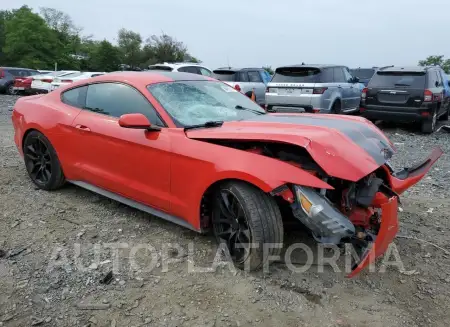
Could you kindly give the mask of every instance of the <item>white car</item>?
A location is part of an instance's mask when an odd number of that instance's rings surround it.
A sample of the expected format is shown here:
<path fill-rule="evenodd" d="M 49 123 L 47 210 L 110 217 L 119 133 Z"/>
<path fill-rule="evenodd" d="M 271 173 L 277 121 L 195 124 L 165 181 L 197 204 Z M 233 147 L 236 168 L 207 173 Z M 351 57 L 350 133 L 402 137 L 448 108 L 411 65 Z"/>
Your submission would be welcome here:
<path fill-rule="evenodd" d="M 50 91 L 52 91 L 62 86 L 70 84 L 79 80 L 87 79 L 93 77 L 100 76 L 106 74 L 105 72 L 75 72 L 77 73 L 73 73 L 57 77 L 54 78 L 52 83 L 51 84 Z"/>
<path fill-rule="evenodd" d="M 196 63 L 166 63 L 166 62 L 161 64 L 149 65 L 147 70 L 173 71 L 171 72 L 184 72 L 197 74 L 199 75 L 210 76 L 212 75 L 212 71 L 210 69 Z"/>
<path fill-rule="evenodd" d="M 33 76 L 33 80 L 31 86 L 33 93 L 46 93 L 50 92 L 51 86 L 51 84 L 56 77 L 61 77 L 70 74 L 74 73 L 78 73 L 80 71 L 55 71 L 48 74 L 39 75 Z"/>

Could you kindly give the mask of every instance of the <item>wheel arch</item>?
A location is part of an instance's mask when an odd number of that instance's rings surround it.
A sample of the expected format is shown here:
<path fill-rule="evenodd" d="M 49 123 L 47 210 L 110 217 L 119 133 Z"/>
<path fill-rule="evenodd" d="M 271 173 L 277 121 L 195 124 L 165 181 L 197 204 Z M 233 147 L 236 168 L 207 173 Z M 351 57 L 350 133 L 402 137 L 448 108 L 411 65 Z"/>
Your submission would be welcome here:
<path fill-rule="evenodd" d="M 211 216 L 211 205 L 213 200 L 213 196 L 215 191 L 221 185 L 231 182 L 238 182 L 245 183 L 263 191 L 263 192 L 268 193 L 274 189 L 268 184 L 256 178 L 249 179 L 244 176 L 240 176 L 238 177 L 225 177 L 218 179 L 211 183 L 207 187 L 203 192 L 201 197 L 198 211 L 200 219 L 200 226 L 201 230 L 205 230 L 209 229 L 210 220 Z"/>

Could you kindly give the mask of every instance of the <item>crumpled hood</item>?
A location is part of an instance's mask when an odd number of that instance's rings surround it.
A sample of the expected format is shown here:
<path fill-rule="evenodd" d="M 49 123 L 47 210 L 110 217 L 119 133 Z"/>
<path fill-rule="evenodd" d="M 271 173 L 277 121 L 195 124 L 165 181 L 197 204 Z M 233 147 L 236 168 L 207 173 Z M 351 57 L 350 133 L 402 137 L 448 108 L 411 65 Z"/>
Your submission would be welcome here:
<path fill-rule="evenodd" d="M 243 121 L 226 122 L 221 127 L 190 130 L 186 132 L 187 136 L 192 139 L 206 139 L 210 140 L 217 139 L 258 141 L 269 141 L 294 144 L 305 148 L 316 162 L 328 175 L 352 181 L 357 181 L 375 170 L 386 162 L 395 152 L 393 145 L 377 127 L 363 118 L 351 116 L 308 114 L 265 114 Z"/>

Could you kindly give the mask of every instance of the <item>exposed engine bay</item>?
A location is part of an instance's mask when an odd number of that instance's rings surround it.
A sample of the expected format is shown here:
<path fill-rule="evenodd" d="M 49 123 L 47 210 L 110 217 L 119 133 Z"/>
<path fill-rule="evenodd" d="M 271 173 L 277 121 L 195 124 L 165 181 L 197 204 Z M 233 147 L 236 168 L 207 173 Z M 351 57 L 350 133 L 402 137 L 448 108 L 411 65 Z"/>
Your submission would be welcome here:
<path fill-rule="evenodd" d="M 380 207 L 376 200 L 377 196 L 384 199 L 394 196 L 398 196 L 391 188 L 387 174 L 392 173 L 390 166 L 381 167 L 371 174 L 356 182 L 349 181 L 329 176 L 321 168 L 311 157 L 305 149 L 291 144 L 260 142 L 252 142 L 213 140 L 214 143 L 273 158 L 286 162 L 306 171 L 329 184 L 335 189 L 316 189 L 294 185 L 287 185 L 278 190 L 274 190 L 273 194 L 281 196 L 287 192 L 293 195 L 284 197 L 295 199 L 291 201 L 290 205 L 293 215 L 311 231 L 314 238 L 319 242 L 331 244 L 340 244 L 344 242 L 352 242 L 364 247 L 374 240 L 379 231 L 380 223 Z"/>

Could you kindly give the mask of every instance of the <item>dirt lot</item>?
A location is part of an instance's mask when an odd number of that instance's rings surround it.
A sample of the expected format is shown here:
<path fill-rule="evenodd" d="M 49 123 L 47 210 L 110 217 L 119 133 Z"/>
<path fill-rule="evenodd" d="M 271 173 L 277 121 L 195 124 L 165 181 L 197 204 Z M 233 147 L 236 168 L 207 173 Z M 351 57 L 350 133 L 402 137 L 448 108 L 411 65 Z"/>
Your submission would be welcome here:
<path fill-rule="evenodd" d="M 200 235 L 71 185 L 52 193 L 37 190 L 30 181 L 14 145 L 10 114 L 16 97 L 0 96 L 0 326 L 287 326 L 450 326 L 450 243 L 448 214 L 450 210 L 450 156 L 445 154 L 425 180 L 403 196 L 403 212 L 399 213 L 401 221 L 400 235 L 432 242 L 440 248 L 413 239 L 399 238 L 395 241 L 407 272 L 390 267 L 385 273 L 370 273 L 366 271 L 354 279 L 346 279 L 344 273 L 334 273 L 330 268 L 319 274 L 315 267 L 304 273 L 293 273 L 282 264 L 274 264 L 268 274 L 235 272 L 225 267 L 213 272 L 188 272 L 188 265 L 194 263 L 198 267 L 212 266 L 216 248 L 213 237 Z M 399 149 L 392 164 L 399 168 L 425 156 L 434 145 L 439 145 L 450 154 L 450 134 L 442 131 L 432 136 L 425 136 L 407 128 L 382 127 Z M 158 251 L 181 259 L 164 270 L 160 259 L 151 272 L 139 271 L 150 264 L 152 258 L 143 250 L 136 255 L 136 262 L 128 261 L 130 248 L 138 244 L 151 245 Z M 99 282 L 112 268 L 111 243 L 130 247 L 119 251 L 119 265 L 111 283 L 103 284 Z M 163 243 L 177 243 L 187 250 L 189 242 L 195 245 L 192 256 L 183 256 L 183 251 L 164 251 Z M 303 234 L 294 230 L 289 232 L 288 238 L 304 238 Z M 99 258 L 95 262 L 95 243 L 99 249 Z M 80 255 L 76 257 L 76 243 L 81 245 Z"/>

